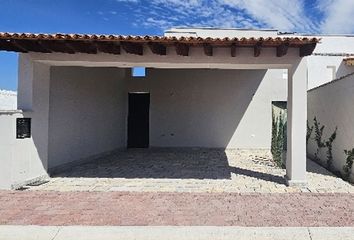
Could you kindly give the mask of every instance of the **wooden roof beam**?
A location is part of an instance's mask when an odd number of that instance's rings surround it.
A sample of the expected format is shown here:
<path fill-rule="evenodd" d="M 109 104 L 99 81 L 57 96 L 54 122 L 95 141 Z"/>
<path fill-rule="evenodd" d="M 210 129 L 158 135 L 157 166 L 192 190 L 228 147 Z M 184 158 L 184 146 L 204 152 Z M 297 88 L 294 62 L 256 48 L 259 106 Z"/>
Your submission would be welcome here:
<path fill-rule="evenodd" d="M 302 57 L 308 56 L 312 54 L 316 46 L 316 43 L 314 43 L 310 44 L 302 45 L 299 50 L 299 56 Z"/>
<path fill-rule="evenodd" d="M 209 56 L 213 56 L 213 48 L 211 44 L 206 43 L 202 45 L 204 46 L 203 47 L 205 55 Z"/>
<path fill-rule="evenodd" d="M 285 43 L 283 43 L 276 48 L 276 56 L 279 57 L 285 56 L 287 54 L 289 46 L 289 43 L 287 42 Z"/>
<path fill-rule="evenodd" d="M 75 40 L 71 41 L 66 40 L 65 42 L 67 46 L 67 47 L 71 48 L 76 52 L 91 54 L 96 54 L 97 52 L 97 48 L 95 44 L 91 41 L 79 41 Z"/>
<path fill-rule="evenodd" d="M 70 46 L 65 42 L 60 41 L 44 40 L 38 40 L 37 42 L 43 47 L 53 52 L 57 52 L 73 54 L 77 52 Z"/>
<path fill-rule="evenodd" d="M 121 42 L 121 45 L 122 47 L 128 54 L 143 55 L 143 45 L 138 43 L 128 42 Z"/>
<path fill-rule="evenodd" d="M 254 46 L 254 57 L 259 57 L 261 53 L 262 41 L 258 41 Z"/>
<path fill-rule="evenodd" d="M 36 52 L 47 53 L 51 53 L 52 51 L 44 46 L 38 41 L 34 40 L 14 40 L 17 45 L 20 46 L 25 49 L 29 52 Z"/>
<path fill-rule="evenodd" d="M 158 43 L 150 42 L 148 44 L 149 47 L 152 52 L 153 53 L 159 55 L 166 55 L 167 53 L 166 46 L 162 44 Z"/>
<path fill-rule="evenodd" d="M 116 42 L 110 42 L 99 41 L 95 42 L 97 49 L 98 52 L 101 52 L 111 54 L 117 54 L 115 55 L 121 54 L 121 46 Z"/>
<path fill-rule="evenodd" d="M 27 53 L 28 51 L 20 46 L 16 45 L 13 40 L 4 39 L 0 39 L 0 50 L 8 51 L 12 51 L 17 52 Z"/>
<path fill-rule="evenodd" d="M 236 57 L 237 50 L 236 52 L 236 50 L 237 46 L 234 42 L 231 46 L 231 57 Z"/>
<path fill-rule="evenodd" d="M 175 46 L 176 51 L 177 55 L 184 56 L 188 56 L 189 54 L 189 45 L 184 43 L 176 43 Z"/>

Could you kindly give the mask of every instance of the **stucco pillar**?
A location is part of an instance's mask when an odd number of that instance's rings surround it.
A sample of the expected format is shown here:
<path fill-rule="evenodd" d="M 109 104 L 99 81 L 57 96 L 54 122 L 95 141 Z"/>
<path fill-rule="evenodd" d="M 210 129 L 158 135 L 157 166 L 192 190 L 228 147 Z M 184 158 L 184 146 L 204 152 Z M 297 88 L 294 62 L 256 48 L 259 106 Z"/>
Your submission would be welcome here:
<path fill-rule="evenodd" d="M 15 146 L 17 150 L 13 154 L 14 161 L 19 165 L 12 168 L 13 176 L 18 176 L 13 179 L 14 183 L 19 183 L 39 177 L 46 176 L 48 163 L 48 140 L 49 118 L 50 66 L 45 64 L 33 61 L 33 60 L 29 54 L 20 54 L 19 63 L 18 96 L 18 109 L 23 110 L 23 117 L 27 117 L 31 118 L 31 138 L 27 139 L 15 139 Z M 20 169 L 18 166 L 22 167 L 24 169 Z M 15 135 L 15 131 L 11 134 Z"/>
<path fill-rule="evenodd" d="M 18 109 L 26 111 L 32 111 L 33 109 L 33 87 L 34 69 L 33 62 L 28 54 L 21 54 L 23 53 L 19 54 L 18 69 L 18 88 L 17 103 Z"/>
<path fill-rule="evenodd" d="M 306 131 L 307 109 L 307 59 L 303 58 L 289 70 L 288 79 L 288 105 L 287 128 L 287 150 L 286 173 L 286 179 L 289 186 L 294 185 L 306 185 Z"/>

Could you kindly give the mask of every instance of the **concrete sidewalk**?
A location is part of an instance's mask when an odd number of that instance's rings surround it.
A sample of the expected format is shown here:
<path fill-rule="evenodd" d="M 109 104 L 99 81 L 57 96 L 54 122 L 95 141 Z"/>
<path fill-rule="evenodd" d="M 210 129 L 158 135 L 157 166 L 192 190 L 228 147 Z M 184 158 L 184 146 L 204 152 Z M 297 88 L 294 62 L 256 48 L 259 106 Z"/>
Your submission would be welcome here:
<path fill-rule="evenodd" d="M 262 228 L 256 227 L 232 227 L 192 226 L 194 227 L 162 226 L 126 227 L 93 226 L 22 226 L 0 225 L 0 240 L 63 240 L 72 239 L 79 240 L 83 239 L 88 240 L 131 240 L 135 239 L 150 240 L 162 239 L 167 240 L 203 240 L 201 239 L 222 240 L 234 239 L 243 240 L 255 240 L 259 239 L 266 240 L 289 240 L 293 239 L 300 240 L 330 240 L 334 239 L 339 240 L 350 240 L 354 239 L 354 228 L 350 227 L 331 228 L 325 227 L 314 228 L 298 227 L 266 227 Z"/>

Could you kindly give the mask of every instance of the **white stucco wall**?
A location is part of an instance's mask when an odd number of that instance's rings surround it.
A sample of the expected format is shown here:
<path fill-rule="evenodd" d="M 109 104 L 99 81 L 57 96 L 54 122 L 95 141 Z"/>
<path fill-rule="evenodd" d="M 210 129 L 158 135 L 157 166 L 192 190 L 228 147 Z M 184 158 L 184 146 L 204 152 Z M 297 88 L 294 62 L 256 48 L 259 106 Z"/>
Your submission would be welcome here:
<path fill-rule="evenodd" d="M 150 110 L 150 145 L 154 147 L 200 147 L 223 148 L 270 148 L 271 138 L 271 101 L 285 101 L 287 97 L 287 80 L 282 78 L 282 70 L 226 70 L 204 69 L 148 69 L 147 78 L 133 78 L 129 80 L 129 91 L 143 91 L 150 92 L 151 101 Z"/>
<path fill-rule="evenodd" d="M 55 167 L 59 165 L 109 151 L 126 146 L 126 109 L 127 105 L 126 88 L 124 78 L 126 70 L 117 68 L 95 68 L 73 67 L 51 67 L 50 92 L 49 131 L 49 168 Z"/>
<path fill-rule="evenodd" d="M 18 90 L 19 90 L 18 105 L 19 111 L 0 111 L 0 150 L 1 154 L 0 183 L 0 188 L 7 189 L 20 185 L 35 178 L 42 177 L 47 175 L 48 152 L 48 130 L 49 108 L 49 89 L 50 67 L 49 65 L 32 61 L 30 56 L 26 54 L 20 54 L 19 61 L 19 75 Z M 27 139 L 16 139 L 16 118 L 21 118 L 26 117 L 31 118 L 31 137 Z"/>
<path fill-rule="evenodd" d="M 338 127 L 337 136 L 333 144 L 333 151 L 334 167 L 343 173 L 343 166 L 345 165 L 346 155 L 344 154 L 344 150 L 351 150 L 354 146 L 354 127 L 353 129 L 354 117 L 353 105 L 354 99 L 354 75 L 340 80 L 336 81 L 312 90 L 308 92 L 308 118 L 310 125 L 313 125 L 313 120 L 315 116 L 321 125 L 325 125 L 323 139 L 328 140 L 329 136 L 333 133 L 336 127 Z M 313 156 L 317 149 L 317 145 L 313 139 L 311 139 L 308 145 L 308 155 Z M 321 151 L 319 156 L 324 163 L 327 157 L 326 152 L 327 148 L 323 148 Z M 354 172 L 352 168 L 352 175 L 351 179 L 354 180 L 353 175 Z M 313 132 L 312 137 L 313 138 L 314 134 Z"/>
<path fill-rule="evenodd" d="M 318 44 L 315 50 L 313 55 L 308 57 L 308 74 L 309 76 L 308 89 L 311 89 L 332 81 L 354 71 L 354 66 L 348 66 L 344 64 L 343 60 L 348 56 L 345 55 L 354 55 L 354 36 L 319 36 L 321 39 L 321 43 Z"/>
<path fill-rule="evenodd" d="M 28 117 L 33 118 L 32 113 L 19 111 L 0 111 L 0 151 L 1 155 L 0 160 L 0 189 L 9 189 L 16 185 L 38 177 L 46 175 L 45 166 L 38 157 L 38 153 L 33 137 L 24 139 L 16 139 L 16 119 L 19 118 Z"/>

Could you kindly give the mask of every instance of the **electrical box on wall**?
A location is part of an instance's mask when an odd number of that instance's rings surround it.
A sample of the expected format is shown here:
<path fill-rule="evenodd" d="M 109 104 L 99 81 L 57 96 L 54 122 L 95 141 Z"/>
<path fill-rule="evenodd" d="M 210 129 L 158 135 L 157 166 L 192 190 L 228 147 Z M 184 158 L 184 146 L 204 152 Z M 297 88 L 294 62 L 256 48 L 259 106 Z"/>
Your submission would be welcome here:
<path fill-rule="evenodd" d="M 16 121 L 16 137 L 17 139 L 21 139 L 30 138 L 31 136 L 31 118 L 17 118 Z"/>

